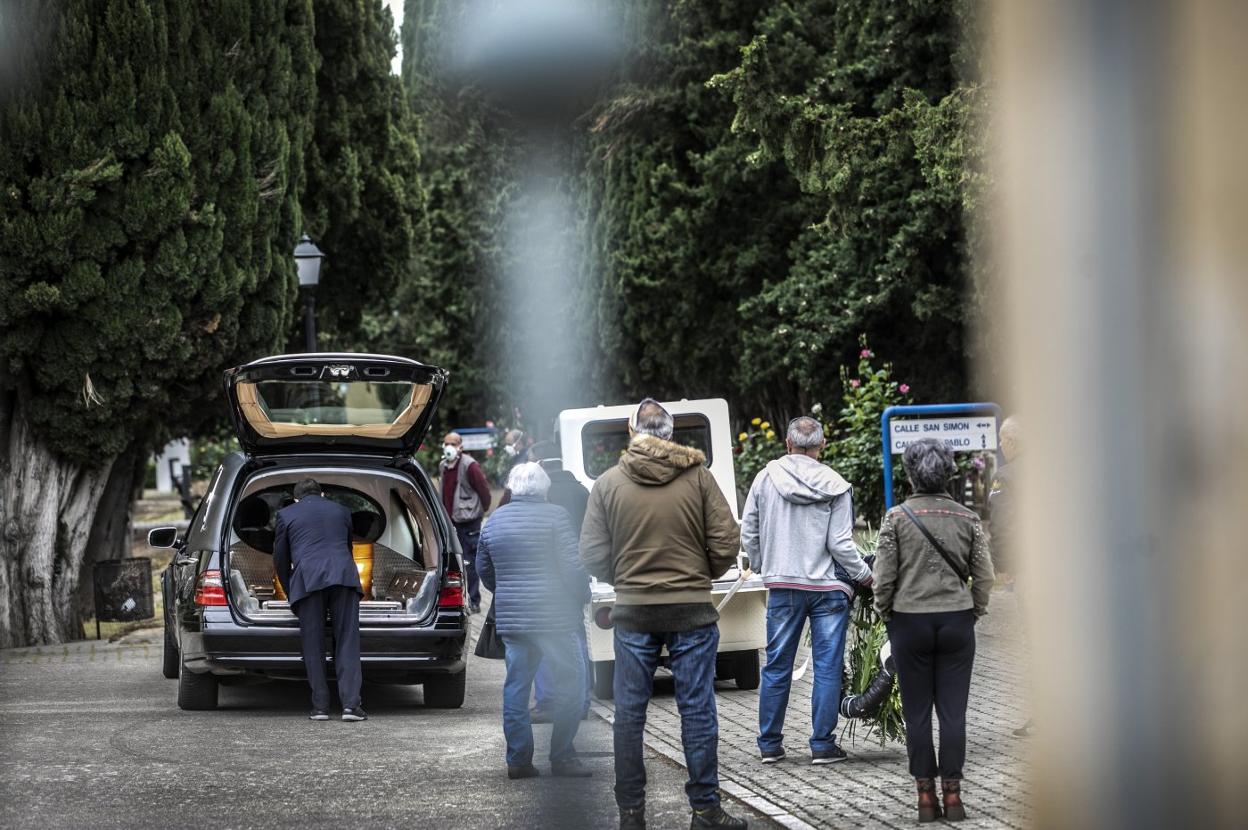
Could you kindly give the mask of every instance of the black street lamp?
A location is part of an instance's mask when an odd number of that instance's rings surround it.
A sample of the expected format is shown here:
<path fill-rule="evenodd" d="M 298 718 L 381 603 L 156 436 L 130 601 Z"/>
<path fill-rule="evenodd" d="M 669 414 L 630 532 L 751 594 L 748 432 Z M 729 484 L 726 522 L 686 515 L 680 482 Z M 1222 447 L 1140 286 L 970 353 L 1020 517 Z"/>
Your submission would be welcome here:
<path fill-rule="evenodd" d="M 315 290 L 319 282 L 320 270 L 325 254 L 317 248 L 308 235 L 304 233 L 294 250 L 293 255 L 296 263 L 300 292 L 304 296 L 306 351 L 316 352 L 315 309 Z"/>

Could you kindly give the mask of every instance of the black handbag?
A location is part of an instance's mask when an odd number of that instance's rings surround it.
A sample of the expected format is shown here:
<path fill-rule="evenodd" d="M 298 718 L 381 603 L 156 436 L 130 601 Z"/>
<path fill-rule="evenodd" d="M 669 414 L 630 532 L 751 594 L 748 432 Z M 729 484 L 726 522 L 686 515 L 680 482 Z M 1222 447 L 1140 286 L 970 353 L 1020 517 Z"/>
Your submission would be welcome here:
<path fill-rule="evenodd" d="M 476 656 L 488 659 L 505 659 L 505 643 L 497 631 L 493 600 L 484 619 L 481 630 L 478 636 L 474 652 Z"/>
<path fill-rule="evenodd" d="M 910 508 L 902 504 L 900 508 L 907 517 L 933 546 L 964 585 L 969 582 L 970 576 L 962 571 L 955 562 L 952 556 L 943 546 Z"/>

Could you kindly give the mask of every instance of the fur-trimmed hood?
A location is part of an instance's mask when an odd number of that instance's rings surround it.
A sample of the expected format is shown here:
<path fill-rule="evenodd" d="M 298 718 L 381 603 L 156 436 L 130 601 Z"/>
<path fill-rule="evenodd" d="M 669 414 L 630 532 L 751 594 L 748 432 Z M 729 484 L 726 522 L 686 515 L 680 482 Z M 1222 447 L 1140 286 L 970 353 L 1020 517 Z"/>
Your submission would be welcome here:
<path fill-rule="evenodd" d="M 706 460 L 705 454 L 696 449 L 646 434 L 640 434 L 633 437 L 619 464 L 622 471 L 630 480 L 642 485 L 662 485 L 668 483 L 687 470 L 704 464 Z"/>

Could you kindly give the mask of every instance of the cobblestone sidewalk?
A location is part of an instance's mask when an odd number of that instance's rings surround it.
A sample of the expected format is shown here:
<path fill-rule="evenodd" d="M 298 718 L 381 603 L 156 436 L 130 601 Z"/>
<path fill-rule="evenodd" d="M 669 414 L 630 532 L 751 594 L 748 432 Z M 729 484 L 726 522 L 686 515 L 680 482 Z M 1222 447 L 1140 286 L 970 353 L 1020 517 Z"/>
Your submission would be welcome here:
<path fill-rule="evenodd" d="M 787 760 L 767 767 L 759 762 L 756 748 L 758 695 L 720 683 L 717 697 L 720 728 L 719 752 L 721 784 L 724 790 L 792 828 L 910 828 L 915 824 L 913 780 L 908 776 L 904 744 L 880 746 L 874 738 L 849 739 L 843 718 L 839 733 L 851 759 L 843 764 L 810 766 L 806 740 L 810 731 L 810 673 L 793 687 L 786 723 Z M 969 809 L 964 828 L 1025 828 L 1028 824 L 1030 793 L 1025 773 L 1028 742 L 1012 737 L 1010 732 L 1027 718 L 1023 696 L 1024 674 L 1013 593 L 994 592 L 989 615 L 977 628 L 978 646 L 968 719 L 968 754 L 963 794 Z M 661 672 L 648 716 L 647 744 L 653 749 L 683 764 L 679 722 L 669 674 Z M 613 715 L 610 702 L 595 702 L 595 711 L 609 721 Z"/>

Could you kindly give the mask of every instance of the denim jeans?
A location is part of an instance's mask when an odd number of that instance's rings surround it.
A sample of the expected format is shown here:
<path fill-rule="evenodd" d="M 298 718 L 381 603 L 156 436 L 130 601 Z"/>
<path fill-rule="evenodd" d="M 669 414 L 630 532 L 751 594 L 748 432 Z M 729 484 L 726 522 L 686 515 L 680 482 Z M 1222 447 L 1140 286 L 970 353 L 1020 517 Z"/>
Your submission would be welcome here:
<path fill-rule="evenodd" d="M 553 712 L 556 708 L 556 695 L 558 688 L 554 673 L 549 664 L 543 661 L 537 672 L 534 685 L 534 707 L 544 712 Z M 580 642 L 579 654 L 583 664 L 585 676 L 582 699 L 579 705 L 580 716 L 583 720 L 589 709 L 592 686 L 592 672 L 585 630 L 583 626 L 576 631 Z"/>
<path fill-rule="evenodd" d="M 615 795 L 620 809 L 644 808 L 646 777 L 643 759 L 642 740 L 647 708 L 652 692 L 653 678 L 664 644 L 668 649 L 681 725 L 682 742 L 689 774 L 686 791 L 689 802 L 697 810 L 719 803 L 717 750 L 718 730 L 714 682 L 719 631 L 717 625 L 712 624 L 684 632 L 644 633 L 614 628 L 615 657 L 614 690 L 615 705 L 614 746 L 616 774 Z"/>
<path fill-rule="evenodd" d="M 551 765 L 573 760 L 577 757 L 573 744 L 580 723 L 579 690 L 585 683 L 580 655 L 580 646 L 574 631 L 565 633 L 501 634 L 506 648 L 506 676 L 503 692 L 503 724 L 507 747 L 506 758 L 508 766 L 520 766 L 532 763 L 534 744 L 529 705 L 532 683 L 540 663 L 548 663 L 554 673 L 556 681 L 554 717 L 549 756 Z"/>
<path fill-rule="evenodd" d="M 766 663 L 761 673 L 758 747 L 763 753 L 778 750 L 783 746 L 783 726 L 790 693 L 795 656 L 806 620 L 810 621 L 813 668 L 812 719 L 811 752 L 827 751 L 834 747 L 842 683 L 843 657 L 849 618 L 849 600 L 842 592 L 772 588 L 768 597 Z"/>

